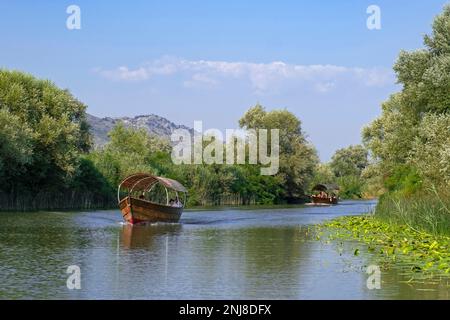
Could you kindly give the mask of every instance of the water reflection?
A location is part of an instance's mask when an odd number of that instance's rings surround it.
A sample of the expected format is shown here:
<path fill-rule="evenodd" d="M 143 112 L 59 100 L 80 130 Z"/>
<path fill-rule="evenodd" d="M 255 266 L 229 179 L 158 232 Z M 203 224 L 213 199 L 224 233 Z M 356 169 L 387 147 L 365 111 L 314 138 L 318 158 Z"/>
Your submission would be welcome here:
<path fill-rule="evenodd" d="M 305 226 L 343 215 L 367 212 L 375 202 L 347 202 L 340 206 L 321 208 L 270 208 L 263 210 L 243 210 L 229 209 L 217 211 L 185 212 L 180 224 L 157 224 L 141 226 L 122 225 L 120 212 L 116 210 L 78 213 L 67 213 L 3 214 L 0 218 L 0 298 L 89 299 L 315 299 L 449 299 L 448 280 L 425 281 L 421 283 L 407 283 L 408 279 L 398 267 L 382 273 L 382 290 L 369 291 L 366 286 L 365 266 L 377 263 L 376 258 L 363 250 L 361 244 L 349 242 L 325 244 L 311 239 Z M 66 286 L 66 267 L 74 264 L 79 265 L 82 273 L 82 290 L 68 290 Z M 357 258 L 353 254 L 355 247 L 359 247 L 361 253 Z"/>
<path fill-rule="evenodd" d="M 120 235 L 120 241 L 122 246 L 128 249 L 145 248 L 149 250 L 155 249 L 155 246 L 158 246 L 157 239 L 165 235 L 173 236 L 179 233 L 182 229 L 182 225 L 177 223 L 172 224 L 168 223 L 163 223 L 159 224 L 135 225 L 123 224 Z"/>

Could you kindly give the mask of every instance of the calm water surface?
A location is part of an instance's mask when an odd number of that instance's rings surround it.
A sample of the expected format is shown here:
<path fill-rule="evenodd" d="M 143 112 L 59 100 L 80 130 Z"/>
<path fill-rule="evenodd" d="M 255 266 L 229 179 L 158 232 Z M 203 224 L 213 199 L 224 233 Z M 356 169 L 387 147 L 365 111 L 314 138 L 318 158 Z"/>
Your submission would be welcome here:
<path fill-rule="evenodd" d="M 306 226 L 344 215 L 354 215 L 370 211 L 376 202 L 344 202 L 335 207 L 306 207 L 258 209 L 226 209 L 215 211 L 192 211 L 184 213 L 180 223 L 137 226 L 124 225 L 119 211 L 76 212 L 0 213 L 0 299 L 246 299 L 450 299 L 450 290 L 446 281 L 427 281 L 420 283 L 406 283 L 410 279 L 398 269 L 382 272 L 382 290 L 367 290 L 365 268 L 374 262 L 374 257 L 364 251 L 357 257 L 353 256 L 354 248 L 362 245 L 350 242 L 325 244 L 309 238 Z M 78 265 L 81 269 L 81 290 L 69 290 L 66 285 L 67 277 L 66 270 L 69 265 Z"/>

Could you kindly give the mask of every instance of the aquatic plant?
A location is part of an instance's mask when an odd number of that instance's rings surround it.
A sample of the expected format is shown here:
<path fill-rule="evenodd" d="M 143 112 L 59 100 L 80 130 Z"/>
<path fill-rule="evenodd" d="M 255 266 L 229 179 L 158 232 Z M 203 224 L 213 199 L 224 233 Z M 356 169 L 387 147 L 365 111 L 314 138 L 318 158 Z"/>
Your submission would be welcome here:
<path fill-rule="evenodd" d="M 345 217 L 336 219 L 325 223 L 316 227 L 316 239 L 325 241 L 340 240 L 357 240 L 364 244 L 368 251 L 376 255 L 380 262 L 384 267 L 401 266 L 405 271 L 410 273 L 413 279 L 416 275 L 429 277 L 442 276 L 450 276 L 450 237 L 444 236 L 440 236 L 418 230 L 409 226 L 385 222 L 372 215 L 367 216 Z M 354 248 L 354 255 L 360 255 L 360 248 Z"/>

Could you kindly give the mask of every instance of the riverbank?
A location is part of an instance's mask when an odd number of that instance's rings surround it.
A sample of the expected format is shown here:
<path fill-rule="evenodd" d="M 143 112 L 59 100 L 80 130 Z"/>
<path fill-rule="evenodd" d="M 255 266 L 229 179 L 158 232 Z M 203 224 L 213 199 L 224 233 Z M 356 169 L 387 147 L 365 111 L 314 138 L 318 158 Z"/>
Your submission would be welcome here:
<path fill-rule="evenodd" d="M 389 224 L 408 225 L 411 229 L 423 231 L 438 236 L 450 236 L 450 192 L 444 187 L 439 190 L 435 188 L 419 191 L 413 194 L 405 195 L 401 192 L 397 193 L 388 193 L 381 197 L 375 211 L 375 216 Z"/>
<path fill-rule="evenodd" d="M 385 268 L 389 268 L 396 264 L 401 265 L 406 273 L 410 273 L 412 277 L 420 276 L 421 277 L 450 277 L 450 237 L 435 235 L 415 229 L 406 225 L 390 223 L 383 221 L 372 215 L 365 216 L 353 216 L 339 218 L 322 224 L 316 227 L 315 231 L 317 236 L 316 239 L 328 241 L 335 240 L 355 240 L 364 244 L 368 252 L 375 254 L 380 260 L 380 264 Z M 353 255 L 359 255 L 361 248 L 354 248 Z"/>

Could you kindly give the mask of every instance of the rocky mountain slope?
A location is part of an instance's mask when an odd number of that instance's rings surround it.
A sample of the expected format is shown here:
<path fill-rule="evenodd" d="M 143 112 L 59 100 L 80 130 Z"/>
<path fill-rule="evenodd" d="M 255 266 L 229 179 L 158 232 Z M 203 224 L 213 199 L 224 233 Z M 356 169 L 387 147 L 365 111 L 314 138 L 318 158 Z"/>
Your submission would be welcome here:
<path fill-rule="evenodd" d="M 87 120 L 90 126 L 90 131 L 93 137 L 95 146 L 100 147 L 106 144 L 109 140 L 108 133 L 118 122 L 122 121 L 127 126 L 135 128 L 145 128 L 149 134 L 157 135 L 161 137 L 170 139 L 170 136 L 175 129 L 186 129 L 192 132 L 191 128 L 181 125 L 176 124 L 163 117 L 154 114 L 146 115 L 140 115 L 132 118 L 128 117 L 112 118 L 108 117 L 104 118 L 100 118 L 89 114 L 87 114 Z"/>

